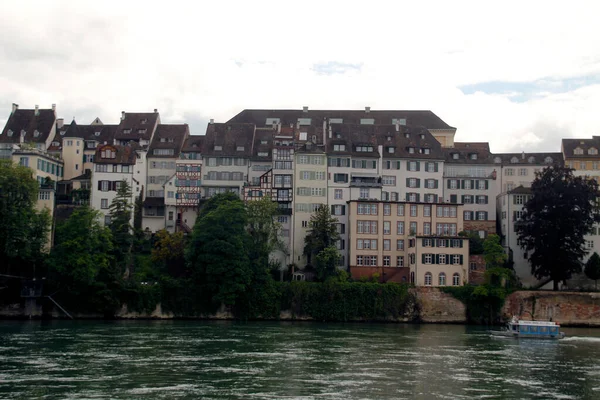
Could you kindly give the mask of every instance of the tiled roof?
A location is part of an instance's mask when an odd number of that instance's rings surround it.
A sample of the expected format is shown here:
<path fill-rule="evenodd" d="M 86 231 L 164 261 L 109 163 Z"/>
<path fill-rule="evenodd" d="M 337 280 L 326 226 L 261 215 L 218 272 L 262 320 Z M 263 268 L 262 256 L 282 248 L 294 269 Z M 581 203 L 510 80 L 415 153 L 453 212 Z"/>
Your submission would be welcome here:
<path fill-rule="evenodd" d="M 102 143 L 111 144 L 112 142 L 118 127 L 117 125 L 79 125 L 73 120 L 70 125 L 65 125 L 60 129 L 58 131 L 57 138 L 72 137 L 82 138 L 82 139 L 91 141 L 92 140 Z"/>
<path fill-rule="evenodd" d="M 527 188 L 521 185 L 510 191 L 508 191 L 508 194 L 531 194 L 532 192 L 531 188 Z"/>
<path fill-rule="evenodd" d="M 55 111 L 51 109 L 38 109 L 38 116 L 34 109 L 16 109 L 10 116 L 0 135 L 0 143 L 20 143 L 22 132 L 24 132 L 23 142 L 45 143 L 48 138 L 54 126 L 56 119 Z"/>
<path fill-rule="evenodd" d="M 275 132 L 271 130 L 257 130 L 254 136 L 252 160 L 259 161 L 272 161 L 273 140 L 273 136 Z M 268 154 L 265 157 L 264 153 Z"/>
<path fill-rule="evenodd" d="M 140 148 L 136 144 L 124 145 L 116 145 L 109 144 L 105 145 L 102 145 L 97 148 L 94 158 L 94 164 L 125 164 L 134 165 L 136 162 L 136 150 Z M 102 151 L 105 151 L 114 150 L 116 154 L 116 158 L 102 158 Z"/>
<path fill-rule="evenodd" d="M 362 119 L 373 119 L 374 125 L 385 125 L 392 124 L 392 119 L 404 119 L 407 125 L 420 126 L 424 126 L 428 129 L 455 129 L 446 123 L 430 110 L 371 110 L 367 112 L 366 110 L 310 110 L 304 111 L 300 109 L 291 110 L 246 109 L 241 112 L 228 121 L 230 123 L 251 123 L 261 127 L 267 125 L 267 118 L 279 118 L 280 123 L 284 126 L 296 125 L 299 118 L 304 119 L 311 118 L 310 125 L 317 127 L 323 125 L 323 120 L 333 118 L 338 119 L 342 119 L 344 124 L 360 124 Z"/>
<path fill-rule="evenodd" d="M 590 158 L 600 158 L 600 136 L 594 136 L 590 139 L 562 139 L 562 148 L 564 157 L 568 159 L 573 158 L 579 158 L 583 159 Z M 575 149 L 579 148 L 582 150 L 582 154 L 575 154 Z M 595 154 L 590 154 L 588 150 L 593 149 L 595 150 Z"/>
<path fill-rule="evenodd" d="M 190 135 L 184 142 L 181 152 L 192 152 L 203 153 L 203 147 L 206 136 L 202 135 Z"/>
<path fill-rule="evenodd" d="M 252 146 L 255 128 L 253 124 L 229 123 L 212 123 L 208 125 L 204 145 L 203 156 L 207 156 L 244 157 L 248 158 L 252 156 Z M 220 146 L 220 150 L 216 150 L 216 146 Z"/>
<path fill-rule="evenodd" d="M 189 135 L 189 126 L 186 124 L 160 124 L 157 128 L 149 148 L 148 157 L 159 157 L 168 158 L 179 157 L 184 141 Z M 170 155 L 158 155 L 154 154 L 155 149 L 174 149 L 174 154 Z"/>
<path fill-rule="evenodd" d="M 527 153 L 523 152 L 521 153 L 494 153 L 493 155 L 494 163 L 506 165 L 545 165 L 551 164 L 564 165 L 563 156 L 561 152 Z"/>
<path fill-rule="evenodd" d="M 155 129 L 160 122 L 160 117 L 158 112 L 146 113 L 131 113 L 123 112 L 121 120 L 117 128 L 115 139 L 120 140 L 150 140 Z"/>
<path fill-rule="evenodd" d="M 484 164 L 494 164 L 494 158 L 491 153 L 489 147 L 489 143 L 485 142 L 455 142 L 453 148 L 443 148 L 446 162 L 450 164 L 475 164 L 479 165 Z M 476 159 L 473 159 L 473 155 L 475 155 Z"/>

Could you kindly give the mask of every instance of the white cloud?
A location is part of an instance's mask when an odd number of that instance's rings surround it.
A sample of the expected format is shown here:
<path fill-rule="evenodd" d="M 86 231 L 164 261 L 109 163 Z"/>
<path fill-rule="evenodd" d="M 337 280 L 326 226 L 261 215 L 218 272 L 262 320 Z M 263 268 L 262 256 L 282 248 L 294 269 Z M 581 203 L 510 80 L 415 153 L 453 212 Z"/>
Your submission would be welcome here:
<path fill-rule="evenodd" d="M 599 133 L 600 85 L 586 84 L 585 77 L 600 74 L 600 29 L 595 20 L 599 6 L 591 2 L 570 2 L 568 8 L 561 2 L 507 2 L 491 4 L 479 2 L 397 2 L 305 1 L 301 4 L 284 2 L 151 2 L 38 2 L 3 9 L 0 19 L 0 124 L 6 119 L 13 101 L 25 106 L 58 104 L 58 111 L 68 122 L 73 115 L 84 124 L 98 115 L 106 123 L 117 122 L 121 110 L 138 111 L 159 109 L 163 122 L 191 122 L 194 134 L 203 133 L 202 120 L 226 120 L 245 108 L 343 108 L 430 109 L 458 129 L 457 140 L 490 141 L 494 151 L 531 150 L 560 151 L 560 137 L 587 136 Z M 500 82 L 539 82 L 541 92 L 526 101 L 516 102 L 519 94 L 509 89 L 501 95 L 479 92 L 463 94 L 459 86 L 493 81 Z M 583 87 L 555 94 L 563 79 L 582 78 Z M 335 74 L 319 74 L 314 65 L 330 66 Z"/>

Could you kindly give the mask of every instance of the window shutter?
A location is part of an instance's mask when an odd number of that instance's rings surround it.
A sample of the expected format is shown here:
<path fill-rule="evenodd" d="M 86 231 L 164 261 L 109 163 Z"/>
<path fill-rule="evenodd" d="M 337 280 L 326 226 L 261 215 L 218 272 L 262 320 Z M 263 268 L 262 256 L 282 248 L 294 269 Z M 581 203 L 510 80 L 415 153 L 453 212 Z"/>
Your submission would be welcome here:
<path fill-rule="evenodd" d="M 345 205 L 342 205 L 342 214 L 340 215 L 345 215 Z M 343 231 L 342 233 L 344 233 Z"/>
<path fill-rule="evenodd" d="M 335 206 L 333 205 L 331 205 L 331 214 L 334 215 L 335 215 Z"/>
<path fill-rule="evenodd" d="M 438 187 L 438 180 L 434 180 L 434 188 L 437 189 Z"/>
<path fill-rule="evenodd" d="M 488 190 L 489 188 L 489 181 L 487 180 L 485 180 L 485 189 Z"/>
<path fill-rule="evenodd" d="M 117 187 L 117 183 L 116 181 L 112 181 L 111 184 L 112 188 L 111 186 L 111 190 L 115 191 L 117 190 L 116 185 Z"/>
<path fill-rule="evenodd" d="M 102 186 L 102 181 L 98 181 L 98 190 L 101 190 Z"/>
<path fill-rule="evenodd" d="M 429 166 L 427 162 L 425 162 L 425 169 L 424 167 L 425 172 L 429 172 Z"/>
<path fill-rule="evenodd" d="M 416 202 L 420 202 L 420 195 L 418 192 L 416 195 Z"/>
<path fill-rule="evenodd" d="M 465 180 L 460 180 L 460 188 L 463 189 L 464 189 L 465 186 L 464 181 Z"/>
<path fill-rule="evenodd" d="M 450 202 L 453 203 L 457 203 L 457 195 L 455 194 L 451 195 L 450 196 Z"/>
<path fill-rule="evenodd" d="M 439 254 L 436 254 L 435 257 L 435 264 L 439 264 Z"/>
<path fill-rule="evenodd" d="M 463 241 L 461 238 L 459 241 L 459 247 L 462 248 L 463 248 Z M 462 262 L 462 255 L 461 257 L 461 264 Z"/>
<path fill-rule="evenodd" d="M 488 196 L 486 196 L 488 195 L 484 196 L 484 204 L 488 204 Z"/>
<path fill-rule="evenodd" d="M 463 255 L 458 256 L 460 257 L 460 261 L 459 261 L 462 266 L 463 264 Z"/>
<path fill-rule="evenodd" d="M 484 212 L 485 220 L 488 220 L 488 212 L 486 212 L 488 211 Z"/>
<path fill-rule="evenodd" d="M 372 169 L 376 169 L 376 161 L 371 161 L 372 165 L 371 169 L 372 167 Z"/>
<path fill-rule="evenodd" d="M 410 179 L 411 178 L 406 178 L 406 187 L 410 187 L 410 181 L 409 183 Z"/>
<path fill-rule="evenodd" d="M 421 179 L 416 179 L 416 187 L 419 188 L 420 188 L 420 185 Z"/>
<path fill-rule="evenodd" d="M 425 254 L 422 254 L 422 262 L 424 265 L 425 261 Z"/>
<path fill-rule="evenodd" d="M 461 203 L 465 203 L 465 197 L 467 196 L 463 195 L 461 197 Z"/>
<path fill-rule="evenodd" d="M 450 242 L 450 246 L 449 247 L 453 248 L 454 246 L 454 241 L 451 240 Z"/>
<path fill-rule="evenodd" d="M 517 204 L 516 200 L 516 196 L 514 194 L 513 196 L 513 204 Z"/>
<path fill-rule="evenodd" d="M 476 181 L 475 180 L 471 180 L 471 189 L 475 189 L 476 188 L 475 183 Z"/>
<path fill-rule="evenodd" d="M 448 180 L 447 183 L 447 188 L 450 189 L 451 187 L 451 180 Z"/>
<path fill-rule="evenodd" d="M 449 248 L 450 246 L 451 241 L 450 239 L 446 239 L 446 248 Z"/>
<path fill-rule="evenodd" d="M 438 163 L 436 163 L 438 162 L 434 163 L 434 172 L 438 172 L 439 170 Z"/>
<path fill-rule="evenodd" d="M 420 163 L 418 160 L 416 163 L 416 171 L 420 171 Z"/>

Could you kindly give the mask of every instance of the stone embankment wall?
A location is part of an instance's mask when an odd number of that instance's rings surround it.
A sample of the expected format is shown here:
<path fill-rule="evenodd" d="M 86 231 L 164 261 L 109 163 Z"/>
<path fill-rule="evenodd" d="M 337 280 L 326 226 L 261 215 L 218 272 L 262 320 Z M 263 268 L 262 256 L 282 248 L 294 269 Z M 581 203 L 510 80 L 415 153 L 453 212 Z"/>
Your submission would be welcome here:
<path fill-rule="evenodd" d="M 414 289 L 416 296 L 418 305 L 420 308 L 419 313 L 421 321 L 431 323 L 467 323 L 466 305 L 451 295 L 433 287 L 420 287 Z"/>
<path fill-rule="evenodd" d="M 509 318 L 514 315 L 519 315 L 524 318 L 533 318 L 537 320 L 548 320 L 551 318 L 562 325 L 577 326 L 596 326 L 600 327 L 600 293 L 596 292 L 562 292 L 540 291 L 519 291 L 508 296 L 502 311 L 505 318 Z"/>

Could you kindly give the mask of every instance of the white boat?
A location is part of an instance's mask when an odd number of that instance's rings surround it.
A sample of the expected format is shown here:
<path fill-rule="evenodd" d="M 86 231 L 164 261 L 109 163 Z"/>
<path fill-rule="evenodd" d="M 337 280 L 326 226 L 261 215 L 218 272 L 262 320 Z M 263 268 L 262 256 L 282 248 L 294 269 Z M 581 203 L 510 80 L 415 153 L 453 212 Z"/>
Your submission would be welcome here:
<path fill-rule="evenodd" d="M 495 336 L 522 338 L 549 339 L 561 339 L 565 337 L 565 333 L 560 331 L 560 326 L 558 323 L 550 321 L 539 321 L 521 320 L 514 316 L 504 329 L 500 331 L 490 331 L 491 334 Z"/>

